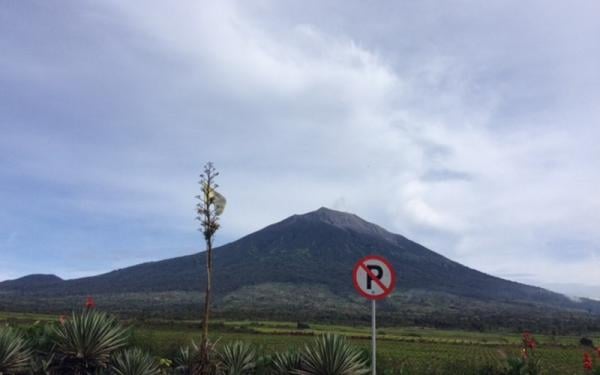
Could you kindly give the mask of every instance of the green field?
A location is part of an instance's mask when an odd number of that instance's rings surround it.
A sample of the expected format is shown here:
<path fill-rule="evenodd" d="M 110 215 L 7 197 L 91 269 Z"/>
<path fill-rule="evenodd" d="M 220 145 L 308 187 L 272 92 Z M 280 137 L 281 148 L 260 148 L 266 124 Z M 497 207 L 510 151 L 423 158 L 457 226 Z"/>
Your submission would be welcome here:
<path fill-rule="evenodd" d="M 486 364 L 498 364 L 508 356 L 519 355 L 521 339 L 520 333 L 498 332 L 477 332 L 409 327 L 383 327 L 378 329 L 378 358 L 379 368 L 386 373 L 456 373 L 467 368 L 480 368 Z M 327 332 L 334 332 L 348 336 L 353 344 L 366 350 L 370 348 L 370 327 L 310 324 L 310 329 L 299 330 L 296 323 L 265 321 L 232 321 L 216 320 L 211 325 L 212 338 L 220 343 L 241 340 L 254 344 L 262 355 L 302 346 L 316 335 Z M 136 345 L 147 349 L 158 356 L 171 358 L 180 345 L 189 344 L 191 340 L 199 340 L 200 326 L 197 321 L 148 320 L 144 321 L 125 321 L 132 329 L 132 339 Z M 582 374 L 582 357 L 584 349 L 579 344 L 580 336 L 558 336 L 536 335 L 539 346 L 535 353 L 541 360 L 546 374 Z M 16 326 L 26 326 L 39 321 L 56 320 L 56 316 L 0 312 L 0 325 L 6 322 Z M 596 342 L 600 342 L 600 334 L 587 335 Z"/>

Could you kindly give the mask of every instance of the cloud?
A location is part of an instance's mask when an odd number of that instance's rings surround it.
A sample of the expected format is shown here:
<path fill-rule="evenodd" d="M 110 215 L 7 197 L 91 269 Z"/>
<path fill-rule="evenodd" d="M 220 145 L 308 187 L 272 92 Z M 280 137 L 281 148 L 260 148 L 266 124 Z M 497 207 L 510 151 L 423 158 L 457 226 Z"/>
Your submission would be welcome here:
<path fill-rule="evenodd" d="M 197 177 L 205 160 L 213 160 L 222 172 L 221 184 L 228 201 L 220 242 L 232 240 L 292 214 L 330 205 L 358 214 L 463 263 L 494 274 L 533 275 L 512 278 L 533 283 L 560 282 L 600 283 L 599 275 L 588 273 L 598 265 L 600 238 L 595 231 L 600 203 L 594 188 L 600 180 L 596 167 L 599 112 L 592 99 L 600 99 L 600 76 L 595 68 L 600 56 L 591 36 L 599 31 L 588 5 L 566 9 L 544 3 L 520 4 L 513 2 L 481 5 L 397 4 L 366 8 L 360 3 L 334 5 L 335 12 L 323 12 L 324 4 L 307 2 L 300 7 L 288 2 L 181 2 L 175 5 L 158 2 L 77 3 L 66 9 L 45 9 L 52 17 L 13 4 L 0 27 L 4 35 L 0 79 L 12 91 L 1 95 L 0 177 L 9 215 L 0 219 L 7 232 L 35 231 L 38 240 L 21 238 L 3 248 L 0 260 L 16 264 L 22 273 L 49 268 L 49 253 L 64 266 L 63 276 L 80 275 L 82 267 L 96 270 L 201 250 L 202 246 L 192 218 Z M 24 34 L 8 15 L 30 10 L 35 27 Z"/>

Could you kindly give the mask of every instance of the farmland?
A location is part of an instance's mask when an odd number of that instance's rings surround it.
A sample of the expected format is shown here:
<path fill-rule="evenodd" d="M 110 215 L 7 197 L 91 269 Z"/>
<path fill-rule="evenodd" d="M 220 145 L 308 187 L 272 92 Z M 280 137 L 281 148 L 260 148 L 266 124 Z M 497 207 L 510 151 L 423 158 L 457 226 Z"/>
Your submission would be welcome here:
<path fill-rule="evenodd" d="M 414 327 L 383 327 L 378 330 L 378 361 L 380 368 L 388 373 L 399 373 L 403 370 L 408 373 L 450 373 L 463 372 L 467 369 L 480 369 L 486 365 L 499 365 L 509 356 L 519 356 L 521 337 L 519 332 L 474 332 L 458 330 L 442 330 Z M 365 350 L 369 349 L 369 327 L 315 324 L 308 322 L 309 328 L 299 329 L 297 323 L 287 322 L 240 320 L 216 320 L 211 325 L 212 338 L 220 344 L 240 340 L 253 344 L 259 353 L 266 355 L 274 352 L 301 347 L 321 333 L 334 332 L 347 336 L 353 344 Z M 130 320 L 123 322 L 131 327 L 133 343 L 161 357 L 172 357 L 180 345 L 189 344 L 191 340 L 199 341 L 200 325 L 196 320 Z M 539 345 L 535 355 L 541 359 L 544 370 L 550 374 L 578 374 L 582 372 L 581 361 L 583 349 L 579 344 L 580 336 L 564 336 L 535 335 Z M 23 327 L 40 322 L 56 320 L 56 316 L 35 314 L 0 313 L 0 322 Z M 600 334 L 587 335 L 595 341 L 600 341 Z"/>

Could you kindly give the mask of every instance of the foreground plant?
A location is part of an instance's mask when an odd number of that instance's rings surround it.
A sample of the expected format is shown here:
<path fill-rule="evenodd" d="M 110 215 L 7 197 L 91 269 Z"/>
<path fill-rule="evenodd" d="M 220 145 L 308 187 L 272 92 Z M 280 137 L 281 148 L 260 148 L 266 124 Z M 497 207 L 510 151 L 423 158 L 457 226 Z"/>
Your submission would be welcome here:
<path fill-rule="evenodd" d="M 583 361 L 583 366 L 585 371 L 589 371 L 593 370 L 593 362 L 591 357 L 588 352 L 584 352 Z"/>
<path fill-rule="evenodd" d="M 53 334 L 54 330 L 53 326 L 60 322 L 43 323 L 37 320 L 34 324 L 28 327 L 23 330 L 24 335 L 32 352 L 31 370 L 33 374 L 46 374 L 50 373 L 52 365 L 54 361 L 54 356 L 53 352 L 55 347 Z"/>
<path fill-rule="evenodd" d="M 160 366 L 156 360 L 149 354 L 138 348 L 134 348 L 132 349 L 128 349 L 115 355 L 112 361 L 111 369 L 111 373 L 115 375 L 157 375 L 161 374 Z"/>
<path fill-rule="evenodd" d="M 240 341 L 233 342 L 235 343 L 225 345 L 220 352 L 220 357 L 224 373 L 230 375 L 241 375 L 253 373 L 256 366 L 256 352 L 247 344 Z"/>
<path fill-rule="evenodd" d="M 302 355 L 301 368 L 292 372 L 301 375 L 355 375 L 366 374 L 369 372 L 369 368 L 361 352 L 349 344 L 346 338 L 338 335 L 326 334 L 316 339 L 312 346 L 306 346 Z"/>
<path fill-rule="evenodd" d="M 221 369 L 220 363 L 220 359 L 216 350 L 216 342 L 207 341 L 203 344 L 197 345 L 193 340 L 191 345 L 181 347 L 174 359 L 176 374 L 191 375 L 195 375 L 208 374 L 212 375 L 220 373 Z"/>
<path fill-rule="evenodd" d="M 19 374 L 27 371 L 32 358 L 32 351 L 28 347 L 26 342 L 14 329 L 7 327 L 3 328 L 0 328 L 0 374 Z"/>
<path fill-rule="evenodd" d="M 199 352 L 199 348 L 196 343 L 192 341 L 191 345 L 184 346 L 180 347 L 174 359 L 175 369 L 178 374 L 190 374 L 195 361 L 199 359 L 200 354 Z"/>
<path fill-rule="evenodd" d="M 600 375 L 600 366 L 594 366 L 594 360 L 591 358 L 595 355 L 587 352 L 584 352 L 583 361 L 583 366 L 585 374 Z M 598 348 L 594 348 L 595 353 L 599 359 L 600 357 L 600 347 Z"/>
<path fill-rule="evenodd" d="M 522 336 L 521 357 L 512 357 L 507 359 L 507 363 L 508 367 L 507 372 L 508 375 L 537 375 L 542 373 L 541 360 L 536 356 L 535 351 L 537 347 L 537 342 L 532 334 L 528 332 L 524 332 Z"/>
<path fill-rule="evenodd" d="M 129 332 L 118 323 L 116 319 L 106 314 L 89 309 L 78 314 L 74 314 L 62 324 L 58 325 L 54 330 L 57 367 L 62 371 L 69 371 L 73 374 L 87 374 L 107 367 L 110 361 L 110 355 L 126 346 L 129 338 Z"/>
<path fill-rule="evenodd" d="M 289 352 L 277 353 L 273 354 L 271 358 L 271 363 L 272 373 L 280 375 L 289 374 L 296 370 L 301 370 L 302 358 L 300 353 L 295 351 L 287 351 Z"/>
<path fill-rule="evenodd" d="M 210 310 L 212 277 L 212 259 L 213 239 L 216 232 L 220 227 L 219 220 L 219 216 L 222 214 L 226 204 L 226 199 L 219 193 L 215 190 L 219 187 L 215 180 L 219 174 L 210 161 L 205 166 L 200 182 L 201 188 L 201 194 L 196 197 L 200 202 L 195 206 L 198 214 L 197 218 L 201 223 L 201 228 L 206 244 L 206 263 L 207 281 L 205 293 L 202 338 L 200 347 L 204 362 L 208 360 L 208 353 L 203 352 L 204 348 L 207 348 L 208 338 L 208 326 L 210 314 Z"/>

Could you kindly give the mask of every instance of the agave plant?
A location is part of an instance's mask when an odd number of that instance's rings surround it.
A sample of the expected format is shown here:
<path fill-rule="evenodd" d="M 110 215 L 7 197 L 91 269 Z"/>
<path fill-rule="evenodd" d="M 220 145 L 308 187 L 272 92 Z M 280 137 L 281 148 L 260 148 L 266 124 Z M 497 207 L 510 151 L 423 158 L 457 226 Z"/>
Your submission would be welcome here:
<path fill-rule="evenodd" d="M 209 374 L 213 375 L 221 372 L 220 365 L 216 350 L 216 342 L 205 341 L 204 348 L 192 341 L 191 346 L 184 346 L 180 348 L 174 359 L 175 367 L 175 373 L 189 375 Z"/>
<path fill-rule="evenodd" d="M 240 341 L 237 341 L 233 343 L 225 345 L 220 352 L 220 357 L 224 373 L 228 375 L 242 375 L 252 373 L 256 366 L 256 352 L 247 344 Z"/>
<path fill-rule="evenodd" d="M 32 358 L 32 351 L 27 347 L 27 343 L 25 341 L 14 329 L 8 327 L 0 328 L 0 374 L 16 374 L 28 371 L 30 362 Z"/>
<path fill-rule="evenodd" d="M 326 334 L 316 339 L 312 346 L 306 346 L 302 356 L 302 368 L 298 370 L 292 371 L 292 373 L 302 375 L 357 375 L 369 373 L 369 369 L 360 351 L 351 346 L 344 337 L 338 335 Z"/>
<path fill-rule="evenodd" d="M 111 373 L 115 375 L 157 375 L 162 374 L 158 363 L 152 356 L 138 348 L 134 348 L 132 349 L 128 349 L 115 355 L 112 361 L 111 369 Z"/>
<path fill-rule="evenodd" d="M 286 375 L 291 373 L 296 370 L 300 370 L 301 368 L 302 358 L 299 352 L 295 351 L 287 351 L 289 352 L 277 353 L 273 354 L 271 358 L 271 366 L 273 374 L 277 374 Z"/>
<path fill-rule="evenodd" d="M 174 359 L 175 369 L 177 373 L 182 374 L 190 374 L 191 370 L 196 359 L 199 358 L 199 348 L 193 340 L 191 345 L 184 346 L 180 347 Z"/>
<path fill-rule="evenodd" d="M 74 374 L 86 374 L 108 366 L 110 359 L 110 355 L 126 346 L 129 338 L 129 332 L 118 323 L 116 319 L 106 314 L 92 310 L 87 310 L 77 314 L 73 313 L 72 317 L 62 324 L 55 327 L 54 331 L 58 366 L 61 371 L 69 371 Z"/>

